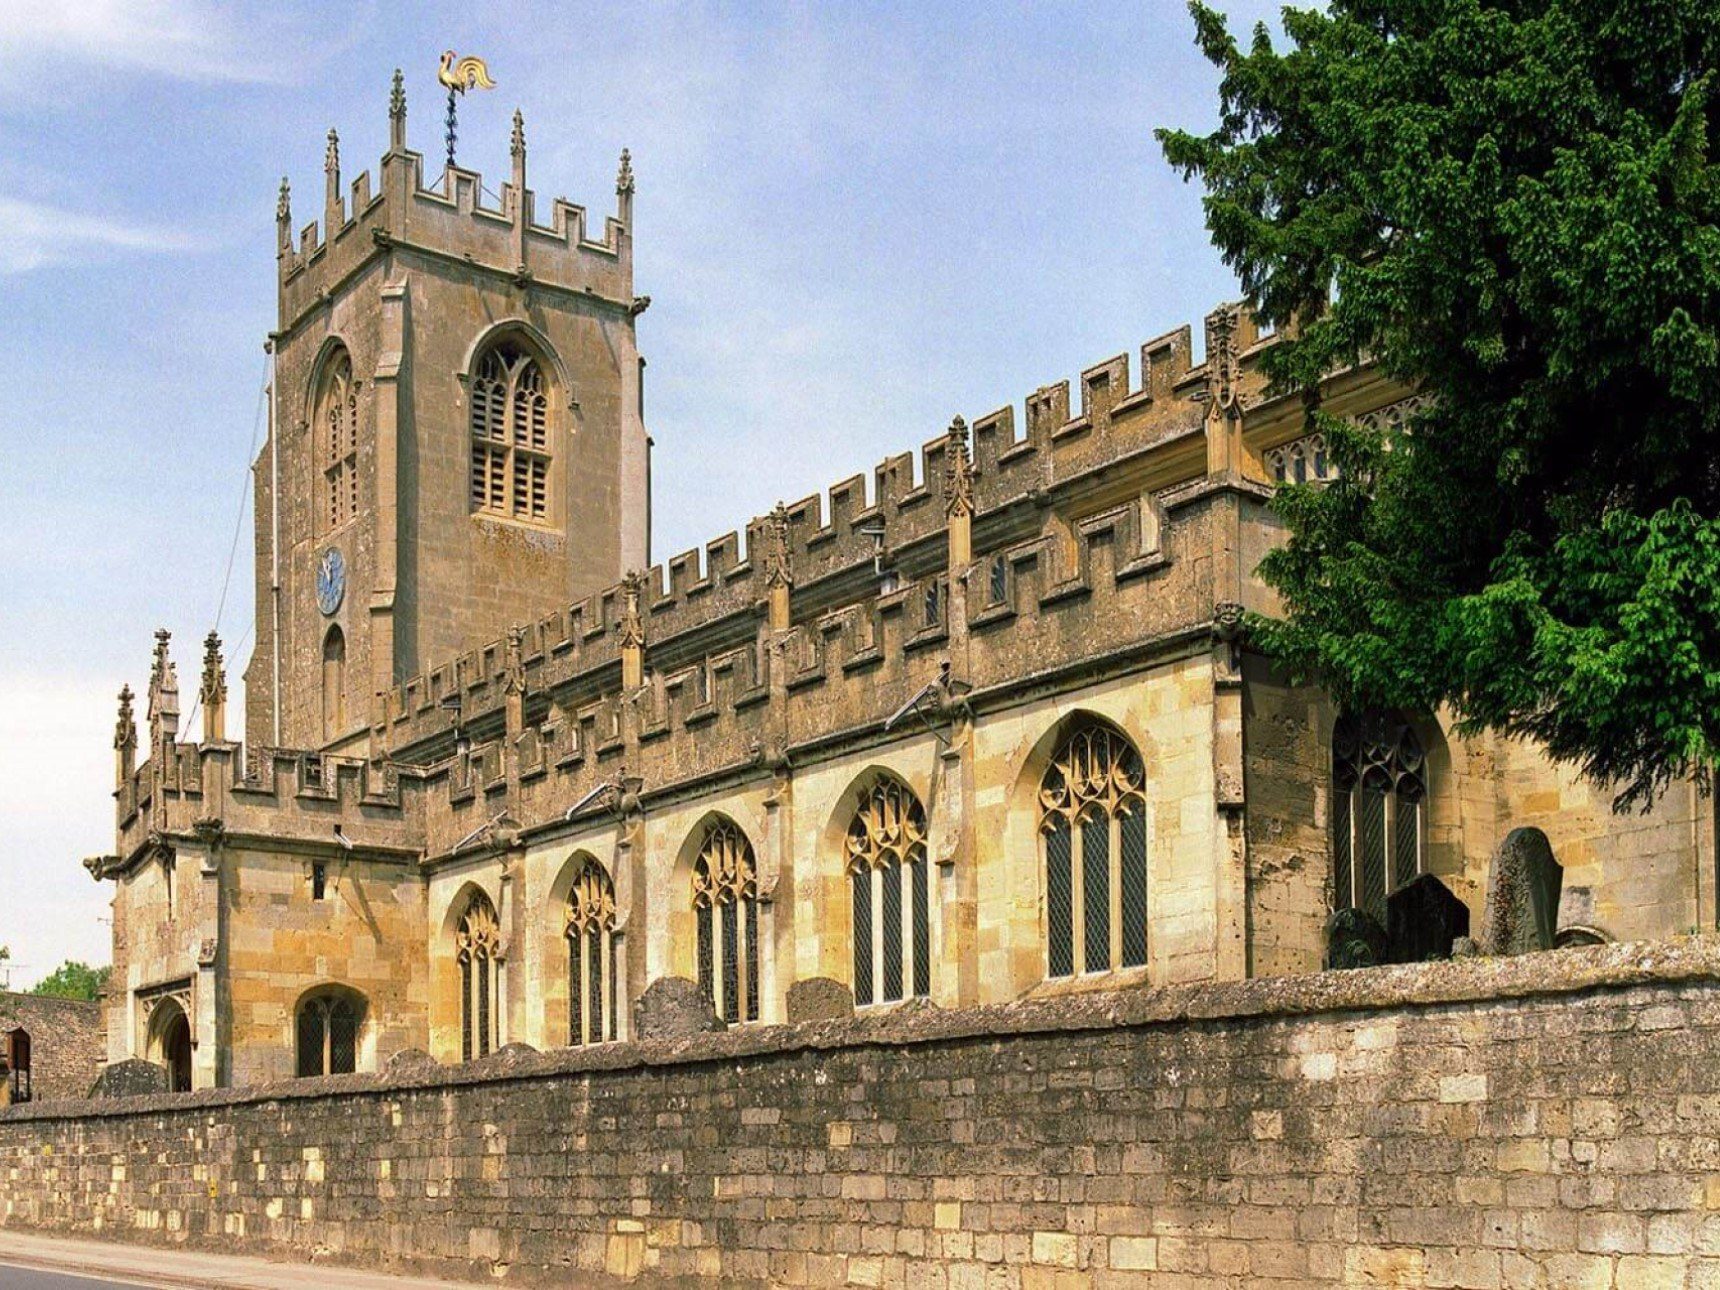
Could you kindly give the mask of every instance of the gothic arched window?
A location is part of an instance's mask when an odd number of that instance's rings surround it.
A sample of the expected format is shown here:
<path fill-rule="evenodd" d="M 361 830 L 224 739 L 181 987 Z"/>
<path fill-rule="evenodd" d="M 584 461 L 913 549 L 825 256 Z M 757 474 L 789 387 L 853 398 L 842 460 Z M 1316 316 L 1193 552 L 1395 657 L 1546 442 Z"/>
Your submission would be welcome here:
<path fill-rule="evenodd" d="M 698 976 L 701 989 L 712 1002 L 718 1016 L 729 1022 L 759 1019 L 759 986 L 757 885 L 753 851 L 745 835 L 731 821 L 721 820 L 709 824 L 693 867 L 692 894 L 696 917 Z"/>
<path fill-rule="evenodd" d="M 296 1073 L 300 1077 L 353 1073 L 356 1069 L 358 1039 L 363 1007 L 344 991 L 326 991 L 307 996 L 300 1004 L 296 1022 L 297 1052 Z"/>
<path fill-rule="evenodd" d="M 343 346 L 324 363 L 315 406 L 313 433 L 317 436 L 323 490 L 322 513 L 327 528 L 332 529 L 354 517 L 358 509 L 357 441 L 358 437 L 357 389 L 350 356 Z"/>
<path fill-rule="evenodd" d="M 549 518 L 548 495 L 550 460 L 547 387 L 540 362 L 517 345 L 504 341 L 488 350 L 478 364 L 470 386 L 471 502 L 474 512 L 542 522 Z"/>
<path fill-rule="evenodd" d="M 1359 907 L 1386 924 L 1386 896 L 1415 877 L 1422 869 L 1424 803 L 1427 793 L 1426 758 L 1419 739 L 1405 721 L 1393 715 L 1376 713 L 1358 717 L 1347 715 L 1337 720 L 1332 737 L 1333 773 L 1332 818 L 1335 908 Z"/>
<path fill-rule="evenodd" d="M 1147 964 L 1147 840 L 1143 761 L 1133 745 L 1114 728 L 1089 722 L 1064 739 L 1040 785 L 1040 810 L 1045 869 L 1047 972 L 1053 978 Z"/>
<path fill-rule="evenodd" d="M 500 946 L 500 927 L 494 906 L 483 892 L 473 892 L 457 925 L 455 941 L 456 955 L 460 970 L 462 1060 L 485 1056 L 496 1046 L 498 989 L 496 961 Z"/>
<path fill-rule="evenodd" d="M 339 626 L 331 626 L 325 638 L 323 649 L 322 702 L 323 706 L 323 728 L 325 740 L 335 738 L 343 732 L 346 724 L 345 675 L 346 653 L 344 635 Z"/>
<path fill-rule="evenodd" d="M 908 995 L 923 996 L 930 994 L 930 906 L 926 814 L 916 794 L 895 778 L 880 777 L 861 799 L 848 829 L 845 850 L 852 897 L 853 986 L 856 1005 L 897 1001 Z"/>
<path fill-rule="evenodd" d="M 617 1005 L 613 939 L 616 911 L 613 883 L 600 863 L 587 857 L 575 877 L 567 899 L 565 929 L 569 955 L 569 1043 L 575 1045 L 597 1043 L 617 1038 Z"/>

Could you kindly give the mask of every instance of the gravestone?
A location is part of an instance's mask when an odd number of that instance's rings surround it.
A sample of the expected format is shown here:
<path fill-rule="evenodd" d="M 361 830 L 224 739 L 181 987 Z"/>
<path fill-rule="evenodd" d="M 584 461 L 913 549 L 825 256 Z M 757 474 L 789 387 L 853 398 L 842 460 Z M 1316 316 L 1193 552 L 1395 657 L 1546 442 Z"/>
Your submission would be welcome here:
<path fill-rule="evenodd" d="M 1376 966 L 1384 962 L 1388 937 L 1375 918 L 1362 909 L 1352 907 L 1335 911 L 1328 920 L 1325 928 L 1326 946 L 1324 968 L 1328 970 L 1358 968 Z"/>
<path fill-rule="evenodd" d="M 114 1098 L 169 1092 L 168 1072 L 164 1066 L 140 1059 L 131 1058 L 113 1062 L 106 1065 L 98 1076 L 89 1094 L 91 1098 Z"/>
<path fill-rule="evenodd" d="M 385 1073 L 392 1075 L 408 1074 L 437 1068 L 440 1064 L 431 1054 L 421 1048 L 407 1048 L 398 1051 L 388 1058 L 384 1068 Z"/>
<path fill-rule="evenodd" d="M 853 1017 L 855 1009 L 852 991 L 843 983 L 827 977 L 812 977 L 792 983 L 787 994 L 787 1018 L 790 1023 Z"/>
<path fill-rule="evenodd" d="M 1490 954 L 1511 955 L 1553 948 L 1561 896 L 1562 870 L 1544 833 L 1535 827 L 1513 829 L 1501 842 L 1492 859 L 1488 875 L 1480 941 L 1483 951 Z"/>
<path fill-rule="evenodd" d="M 1452 956 L 1455 940 L 1469 936 L 1470 917 L 1468 907 L 1449 890 L 1438 877 L 1425 872 L 1387 897 L 1387 962 L 1408 963 L 1447 959 Z"/>
<path fill-rule="evenodd" d="M 653 982 L 640 997 L 634 1008 L 634 1034 L 641 1040 L 682 1038 L 698 1034 L 726 1030 L 726 1024 L 717 1017 L 711 1002 L 695 982 L 686 978 L 666 977 Z"/>

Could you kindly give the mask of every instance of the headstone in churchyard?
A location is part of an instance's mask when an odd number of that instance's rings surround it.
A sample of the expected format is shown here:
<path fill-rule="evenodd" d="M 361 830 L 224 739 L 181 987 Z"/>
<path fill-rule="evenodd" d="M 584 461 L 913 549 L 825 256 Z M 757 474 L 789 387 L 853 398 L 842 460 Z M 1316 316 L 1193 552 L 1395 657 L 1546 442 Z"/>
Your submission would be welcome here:
<path fill-rule="evenodd" d="M 789 988 L 787 995 L 787 1018 L 790 1023 L 853 1017 L 855 1009 L 853 994 L 850 988 L 841 982 L 828 977 L 813 977 L 794 982 Z"/>
<path fill-rule="evenodd" d="M 91 1098 L 115 1098 L 169 1092 L 168 1072 L 164 1066 L 140 1059 L 130 1058 L 108 1063 L 98 1076 L 90 1092 Z"/>
<path fill-rule="evenodd" d="M 1470 917 L 1468 907 L 1433 874 L 1423 873 L 1387 897 L 1387 962 L 1408 963 L 1447 959 L 1452 956 L 1453 942 L 1469 933 Z"/>
<path fill-rule="evenodd" d="M 1562 888 L 1562 870 L 1544 833 L 1535 827 L 1514 828 L 1501 842 L 1492 859 L 1488 875 L 1480 941 L 1483 950 L 1490 954 L 1517 954 L 1553 948 Z"/>
<path fill-rule="evenodd" d="M 1377 966 L 1385 961 L 1387 937 L 1377 920 L 1362 909 L 1352 907 L 1333 912 L 1326 924 L 1326 950 L 1324 967 L 1329 970 Z"/>
<path fill-rule="evenodd" d="M 653 982 L 640 997 L 634 1007 L 634 1033 L 640 1040 L 678 1038 L 727 1029 L 725 1023 L 717 1017 L 711 1001 L 694 981 L 678 977 L 665 977 Z"/>

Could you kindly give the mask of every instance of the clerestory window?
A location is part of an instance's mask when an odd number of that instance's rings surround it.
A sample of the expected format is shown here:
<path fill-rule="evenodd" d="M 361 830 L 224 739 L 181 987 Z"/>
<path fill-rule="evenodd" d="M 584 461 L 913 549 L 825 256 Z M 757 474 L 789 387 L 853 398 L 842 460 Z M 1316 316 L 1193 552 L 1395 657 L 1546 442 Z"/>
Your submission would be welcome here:
<path fill-rule="evenodd" d="M 473 512 L 544 523 L 549 519 L 549 474 L 551 462 L 547 388 L 541 363 L 520 347 L 503 341 L 490 349 L 479 362 L 470 389 L 471 472 L 469 481 Z"/>

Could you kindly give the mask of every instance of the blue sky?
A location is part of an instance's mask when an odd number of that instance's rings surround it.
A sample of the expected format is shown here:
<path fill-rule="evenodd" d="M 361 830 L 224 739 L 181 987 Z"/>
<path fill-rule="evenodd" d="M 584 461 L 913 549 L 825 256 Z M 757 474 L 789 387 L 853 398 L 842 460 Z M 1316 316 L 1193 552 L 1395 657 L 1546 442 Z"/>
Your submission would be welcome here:
<path fill-rule="evenodd" d="M 250 647 L 249 511 L 223 605 L 222 582 L 248 480 L 274 297 L 274 201 L 281 175 L 292 179 L 296 224 L 319 214 L 324 133 L 339 127 L 346 178 L 373 168 L 386 143 L 389 75 L 405 69 L 411 146 L 433 159 L 441 152 L 437 56 L 445 46 L 486 56 L 499 86 L 462 107 L 460 159 L 500 188 L 513 108 L 524 109 L 533 189 L 609 213 L 618 151 L 631 148 L 637 173 L 636 288 L 654 298 L 639 335 L 649 366 L 647 422 L 656 443 L 653 555 L 662 560 L 936 435 L 956 412 L 973 418 L 1187 321 L 1194 324 L 1236 285 L 1203 235 L 1198 195 L 1166 167 L 1150 135 L 1158 124 L 1211 125 L 1216 85 L 1180 0 L 1078 5 L 936 4 L 213 4 L 206 0 L 5 0 L 0 15 L 0 392 L 0 823 L 6 842 L 0 940 L 13 948 L 15 985 L 27 985 L 65 958 L 108 959 L 107 890 L 89 881 L 79 858 L 110 849 L 113 695 L 146 680 L 153 628 L 170 627 L 188 706 L 201 638 L 219 614 L 234 686 Z M 1220 0 L 1235 25 L 1275 15 L 1276 4 Z"/>

